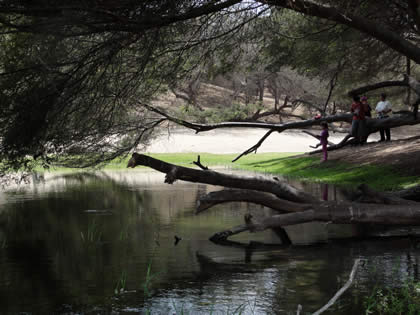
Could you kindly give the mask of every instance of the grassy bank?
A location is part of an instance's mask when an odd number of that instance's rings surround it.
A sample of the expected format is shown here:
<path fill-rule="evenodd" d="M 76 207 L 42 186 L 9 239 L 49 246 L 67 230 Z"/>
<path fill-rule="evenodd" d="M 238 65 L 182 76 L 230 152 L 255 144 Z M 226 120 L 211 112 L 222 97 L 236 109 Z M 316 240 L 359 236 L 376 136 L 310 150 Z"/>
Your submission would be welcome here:
<path fill-rule="evenodd" d="M 147 155 L 164 161 L 170 163 L 187 167 L 195 167 L 192 161 L 197 161 L 198 154 L 201 157 L 201 163 L 205 166 L 221 166 L 231 168 L 251 169 L 253 164 L 261 161 L 286 158 L 296 155 L 300 153 L 269 153 L 253 154 L 243 157 L 234 163 L 231 161 L 239 155 L 237 154 L 221 154 L 199 153 L 156 153 Z M 110 163 L 104 168 L 109 169 L 125 169 L 129 158 L 118 160 L 112 163 Z"/>
<path fill-rule="evenodd" d="M 208 166 L 223 166 L 238 169 L 269 173 L 279 175 L 283 175 L 304 180 L 324 182 L 335 184 L 356 186 L 362 183 L 365 183 L 379 190 L 386 190 L 407 188 L 412 185 L 420 184 L 420 180 L 418 176 L 407 176 L 398 173 L 390 167 L 382 166 L 361 166 L 350 164 L 341 163 L 336 161 L 330 161 L 321 164 L 319 158 L 306 156 L 292 157 L 297 155 L 297 153 L 265 153 L 253 154 L 243 157 L 235 163 L 230 162 L 238 155 L 232 154 L 215 154 L 201 153 L 201 164 Z M 174 164 L 193 167 L 192 161 L 196 161 L 198 153 L 178 153 L 174 154 L 150 154 L 151 156 Z M 107 165 L 106 169 L 125 169 L 127 164 L 128 159 L 121 161 L 116 161 Z"/>

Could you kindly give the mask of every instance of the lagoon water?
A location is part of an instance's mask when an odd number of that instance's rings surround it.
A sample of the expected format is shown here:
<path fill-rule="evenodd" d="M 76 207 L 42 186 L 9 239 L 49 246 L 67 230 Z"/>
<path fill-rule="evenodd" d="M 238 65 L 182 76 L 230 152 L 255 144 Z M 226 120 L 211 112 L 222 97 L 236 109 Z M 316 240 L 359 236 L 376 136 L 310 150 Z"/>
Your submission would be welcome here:
<path fill-rule="evenodd" d="M 163 183 L 164 175 L 151 171 L 138 170 L 100 173 L 47 174 L 35 177 L 31 184 L 18 187 L 10 187 L 0 193 L 0 314 L 287 314 L 295 314 L 298 304 L 303 305 L 303 312 L 312 312 L 324 305 L 347 280 L 355 258 L 362 258 L 364 263 L 359 269 L 354 284 L 331 309 L 330 314 L 361 314 L 364 299 L 376 285 L 398 287 L 407 279 L 418 279 L 420 251 L 414 241 L 402 238 L 341 241 L 332 240 L 333 236 L 351 234 L 351 227 L 325 225 L 313 223 L 287 229 L 296 245 L 284 248 L 275 233 L 267 232 L 254 234 L 244 233 L 234 238 L 237 243 L 227 246 L 216 245 L 207 240 L 212 234 L 242 223 L 244 214 L 250 212 L 256 217 L 270 214 L 270 210 L 254 205 L 239 203 L 220 205 L 196 216 L 194 208 L 199 197 L 221 187 L 181 182 L 169 185 Z M 344 198 L 342 192 L 334 187 L 295 183 L 307 191 L 337 200 Z M 175 235 L 183 239 L 176 243 Z"/>

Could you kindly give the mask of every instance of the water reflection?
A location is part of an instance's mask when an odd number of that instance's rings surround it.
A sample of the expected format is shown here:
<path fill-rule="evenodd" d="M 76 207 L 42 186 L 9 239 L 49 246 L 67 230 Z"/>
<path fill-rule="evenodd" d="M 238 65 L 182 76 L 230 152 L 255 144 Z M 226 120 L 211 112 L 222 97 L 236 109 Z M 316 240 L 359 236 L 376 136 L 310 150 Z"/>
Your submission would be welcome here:
<path fill-rule="evenodd" d="M 271 214 L 269 210 L 259 206 L 240 203 L 218 206 L 197 216 L 193 213 L 198 197 L 221 187 L 178 182 L 173 185 L 163 184 L 163 175 L 147 171 L 126 172 L 49 175 L 29 186 L 9 189 L 0 193 L 0 314 L 14 314 L 22 312 L 46 314 L 53 313 L 122 313 L 127 312 L 144 313 L 149 309 L 153 314 L 184 313 L 192 314 L 233 313 L 233 309 L 242 309 L 244 314 L 284 314 L 296 311 L 297 304 L 302 304 L 305 311 L 313 311 L 323 305 L 347 279 L 355 257 L 367 258 L 368 263 L 360 269 L 356 286 L 337 304 L 341 314 L 355 314 L 360 312 L 362 298 L 374 284 L 395 285 L 407 277 L 418 277 L 418 248 L 409 240 L 368 241 L 353 243 L 323 243 L 315 246 L 281 247 L 276 233 L 247 234 L 235 236 L 238 246 L 217 246 L 207 240 L 215 232 L 242 223 L 243 214 L 250 212 L 255 216 Z M 310 224 L 290 228 L 288 233 L 303 243 L 329 239 L 334 234 L 331 227 Z M 320 196 L 327 190 L 329 198 L 342 199 L 341 192 L 334 187 L 294 183 Z M 175 244 L 175 236 L 183 239 Z M 266 246 L 255 246 L 263 241 Z"/>

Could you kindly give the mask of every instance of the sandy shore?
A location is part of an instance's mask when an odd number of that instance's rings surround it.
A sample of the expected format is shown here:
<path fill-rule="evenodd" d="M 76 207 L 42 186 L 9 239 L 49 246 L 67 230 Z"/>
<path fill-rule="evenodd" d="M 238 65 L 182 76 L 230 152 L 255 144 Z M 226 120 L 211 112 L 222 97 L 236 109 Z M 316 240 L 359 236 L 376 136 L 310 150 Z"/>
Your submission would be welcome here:
<path fill-rule="evenodd" d="M 238 128 L 236 129 L 218 129 L 197 134 L 191 130 L 183 129 L 176 129 L 169 132 L 163 132 L 157 139 L 153 140 L 151 145 L 148 147 L 147 152 L 154 153 L 173 153 L 188 152 L 223 153 L 241 153 L 259 141 L 267 131 L 248 128 Z M 274 133 L 263 143 L 257 152 L 307 152 L 312 150 L 308 145 L 316 145 L 318 141 L 314 138 L 297 130 L 279 133 Z M 337 143 L 344 137 L 340 134 L 331 134 L 329 141 Z M 313 131 L 317 133 L 320 131 Z"/>

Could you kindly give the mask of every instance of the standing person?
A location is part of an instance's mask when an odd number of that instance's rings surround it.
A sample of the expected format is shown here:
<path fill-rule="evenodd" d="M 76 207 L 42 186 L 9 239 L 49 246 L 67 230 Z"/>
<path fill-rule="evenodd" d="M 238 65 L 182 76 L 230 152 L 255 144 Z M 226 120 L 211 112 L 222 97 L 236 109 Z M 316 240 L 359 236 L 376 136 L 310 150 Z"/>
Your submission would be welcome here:
<path fill-rule="evenodd" d="M 327 161 L 328 155 L 327 147 L 329 134 L 328 131 L 328 126 L 327 122 L 322 122 L 320 125 L 322 126 L 322 130 L 320 136 L 320 142 L 322 146 L 323 156 L 321 162 L 323 162 Z"/>
<path fill-rule="evenodd" d="M 362 144 L 364 138 L 366 126 L 365 115 L 365 111 L 363 110 L 363 106 L 361 102 L 360 101 L 360 97 L 358 96 L 354 96 L 353 98 L 353 102 L 351 106 L 351 111 L 353 114 L 352 126 L 351 131 L 352 136 L 356 138 L 356 144 Z"/>
<path fill-rule="evenodd" d="M 369 104 L 368 102 L 368 98 L 365 96 L 364 95 L 361 99 L 361 103 L 362 103 L 365 114 L 365 117 L 369 117 L 373 116 L 371 114 L 372 109 Z"/>
<path fill-rule="evenodd" d="M 364 111 L 365 115 L 365 120 L 366 118 L 366 117 L 371 118 L 372 116 L 371 112 L 372 110 L 372 109 L 368 102 L 368 98 L 365 96 L 364 95 L 361 99 L 362 107 Z M 367 129 L 365 124 L 364 127 L 364 133 L 362 138 L 362 142 L 364 145 L 367 141 L 368 135 Z"/>
<path fill-rule="evenodd" d="M 386 99 L 387 95 L 383 92 L 381 95 L 381 101 L 378 102 L 375 110 L 378 116 L 378 118 L 383 119 L 388 118 L 390 113 L 392 112 L 391 103 L 387 100 Z M 390 141 L 391 139 L 390 128 L 383 128 L 379 130 L 380 132 L 380 142 L 385 141 Z M 385 136 L 386 134 L 386 138 L 385 140 Z"/>

